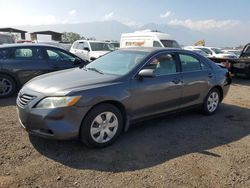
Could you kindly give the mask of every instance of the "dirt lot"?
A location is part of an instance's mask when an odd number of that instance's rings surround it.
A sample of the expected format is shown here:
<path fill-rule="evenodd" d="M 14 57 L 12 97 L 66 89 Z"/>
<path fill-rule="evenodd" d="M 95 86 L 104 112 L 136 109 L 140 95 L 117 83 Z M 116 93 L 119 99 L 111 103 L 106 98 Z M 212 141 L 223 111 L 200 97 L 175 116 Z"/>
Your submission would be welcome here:
<path fill-rule="evenodd" d="M 5 99 L 0 100 L 0 187 L 250 187 L 250 80 L 244 80 L 236 79 L 233 84 L 227 97 L 216 115 L 208 117 L 194 111 L 182 113 L 141 123 L 134 126 L 113 145 L 107 148 L 96 150 L 87 148 L 78 141 L 52 141 L 30 136 L 21 128 L 17 122 L 15 106 L 15 98 Z"/>

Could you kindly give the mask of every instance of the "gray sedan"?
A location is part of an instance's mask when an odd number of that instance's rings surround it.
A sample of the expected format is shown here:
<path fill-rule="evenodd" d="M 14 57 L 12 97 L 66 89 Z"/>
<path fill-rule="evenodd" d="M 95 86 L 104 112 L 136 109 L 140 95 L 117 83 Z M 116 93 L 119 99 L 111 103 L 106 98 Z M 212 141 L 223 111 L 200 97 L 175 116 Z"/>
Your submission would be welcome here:
<path fill-rule="evenodd" d="M 103 56 L 84 67 L 77 68 L 46 74 L 35 78 L 27 83 L 18 94 L 17 103 L 18 114 L 20 123 L 28 132 L 46 138 L 61 139 L 69 139 L 78 138 L 87 145 L 93 147 L 104 147 L 114 142 L 122 131 L 126 131 L 131 123 L 140 120 L 157 115 L 162 115 L 171 112 L 194 107 L 200 107 L 205 114 L 210 115 L 216 112 L 220 103 L 228 92 L 231 81 L 230 76 L 226 69 L 221 68 L 208 59 L 196 53 L 179 49 L 133 48 L 129 49 L 120 49 Z"/>

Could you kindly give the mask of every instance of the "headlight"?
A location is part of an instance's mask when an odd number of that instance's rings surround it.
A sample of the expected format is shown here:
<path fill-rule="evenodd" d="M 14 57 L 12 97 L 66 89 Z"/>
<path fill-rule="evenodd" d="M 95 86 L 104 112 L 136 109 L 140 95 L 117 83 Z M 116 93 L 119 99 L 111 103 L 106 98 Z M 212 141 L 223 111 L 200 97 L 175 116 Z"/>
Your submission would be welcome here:
<path fill-rule="evenodd" d="M 82 96 L 66 96 L 64 97 L 49 97 L 45 98 L 38 103 L 35 107 L 36 108 L 56 108 L 61 107 L 72 106 L 76 103 L 78 102 L 81 97 Z"/>

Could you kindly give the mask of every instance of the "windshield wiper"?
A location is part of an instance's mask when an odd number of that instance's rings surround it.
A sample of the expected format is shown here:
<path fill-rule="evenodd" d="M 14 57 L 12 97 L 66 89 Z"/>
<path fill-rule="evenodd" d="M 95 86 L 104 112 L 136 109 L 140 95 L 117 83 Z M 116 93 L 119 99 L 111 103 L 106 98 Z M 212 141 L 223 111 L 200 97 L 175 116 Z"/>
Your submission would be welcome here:
<path fill-rule="evenodd" d="M 87 68 L 87 70 L 91 70 L 96 72 L 100 74 L 105 74 L 103 72 L 95 68 Z"/>

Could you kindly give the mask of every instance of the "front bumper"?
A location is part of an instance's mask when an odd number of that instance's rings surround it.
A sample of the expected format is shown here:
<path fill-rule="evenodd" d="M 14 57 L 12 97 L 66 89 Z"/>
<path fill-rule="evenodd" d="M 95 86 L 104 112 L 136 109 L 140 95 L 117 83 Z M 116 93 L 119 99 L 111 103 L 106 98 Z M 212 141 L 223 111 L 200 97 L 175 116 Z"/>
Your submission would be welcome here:
<path fill-rule="evenodd" d="M 33 108 L 34 106 L 41 98 L 37 98 L 24 106 L 20 105 L 17 101 L 17 109 L 18 119 L 21 125 L 25 130 L 31 134 L 37 135 L 41 137 L 53 139 L 64 140 L 73 139 L 79 137 L 79 132 L 82 121 L 84 117 L 89 109 L 86 107 L 82 107 L 76 106 L 66 107 L 51 109 L 43 109 Z"/>

